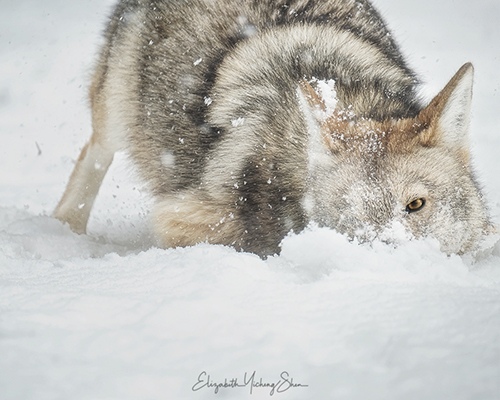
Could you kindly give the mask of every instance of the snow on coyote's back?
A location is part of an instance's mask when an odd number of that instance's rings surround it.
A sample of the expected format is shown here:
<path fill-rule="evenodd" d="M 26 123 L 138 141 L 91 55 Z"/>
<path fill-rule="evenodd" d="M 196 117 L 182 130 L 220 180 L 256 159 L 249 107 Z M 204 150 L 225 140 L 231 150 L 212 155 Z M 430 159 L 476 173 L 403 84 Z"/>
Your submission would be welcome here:
<path fill-rule="evenodd" d="M 294 1 L 293 7 L 271 0 L 224 1 L 194 0 L 183 2 L 122 0 L 117 6 L 106 30 L 106 38 L 92 82 L 91 94 L 94 134 L 80 156 L 55 215 L 78 232 L 84 232 L 96 194 L 116 151 L 127 150 L 157 201 L 153 219 L 157 235 L 165 246 L 185 246 L 204 241 L 229 245 L 263 255 L 278 253 L 281 240 L 290 231 L 300 232 L 311 222 L 331 228 L 362 241 L 380 238 L 391 242 L 390 227 L 400 224 L 414 237 L 434 236 L 445 253 L 463 253 L 474 249 L 491 226 L 482 197 L 472 172 L 467 137 L 473 81 L 473 65 L 465 64 L 430 104 L 423 106 L 417 96 L 417 81 L 413 72 L 409 69 L 377 11 L 365 0 Z"/>

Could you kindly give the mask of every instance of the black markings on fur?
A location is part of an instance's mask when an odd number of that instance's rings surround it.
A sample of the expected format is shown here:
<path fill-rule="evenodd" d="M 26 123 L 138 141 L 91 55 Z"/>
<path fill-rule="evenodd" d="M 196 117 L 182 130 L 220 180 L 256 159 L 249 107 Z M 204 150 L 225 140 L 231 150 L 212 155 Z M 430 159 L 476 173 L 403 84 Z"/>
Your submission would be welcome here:
<path fill-rule="evenodd" d="M 237 211 L 247 233 L 244 243 L 244 248 L 262 255 L 268 255 L 279 253 L 279 244 L 281 240 L 291 229 L 298 233 L 306 227 L 306 219 L 302 209 L 299 205 L 303 194 L 298 191 L 292 192 L 285 183 L 286 177 L 278 164 L 272 163 L 268 158 L 265 163 L 255 158 L 249 158 L 245 164 L 237 190 Z"/>

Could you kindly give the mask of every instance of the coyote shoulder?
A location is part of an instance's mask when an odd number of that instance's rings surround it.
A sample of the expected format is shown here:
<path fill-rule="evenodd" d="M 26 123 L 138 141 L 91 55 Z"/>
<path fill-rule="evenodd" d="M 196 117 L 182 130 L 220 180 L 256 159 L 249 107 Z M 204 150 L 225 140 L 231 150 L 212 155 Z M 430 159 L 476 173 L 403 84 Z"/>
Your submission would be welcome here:
<path fill-rule="evenodd" d="M 360 241 L 386 237 L 387 228 L 397 222 L 415 237 L 434 236 L 447 254 L 473 251 L 492 224 L 471 167 L 468 134 L 473 81 L 473 65 L 465 64 L 429 104 L 422 104 L 417 94 L 418 80 L 403 58 L 379 14 L 367 0 L 224 0 L 121 0 L 110 18 L 90 89 L 93 135 L 82 151 L 54 216 L 83 234 L 98 190 L 116 151 L 127 151 L 157 201 L 151 218 L 159 240 L 165 246 L 187 246 L 202 242 L 223 244 L 264 256 L 279 252 L 280 242 L 289 231 L 300 232 L 311 222 L 334 229 Z"/>

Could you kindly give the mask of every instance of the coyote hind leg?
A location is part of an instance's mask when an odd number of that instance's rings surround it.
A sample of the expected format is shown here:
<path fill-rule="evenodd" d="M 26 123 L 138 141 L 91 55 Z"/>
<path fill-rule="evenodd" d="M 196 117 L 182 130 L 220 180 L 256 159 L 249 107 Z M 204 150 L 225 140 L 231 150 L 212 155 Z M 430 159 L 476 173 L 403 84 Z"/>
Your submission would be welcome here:
<path fill-rule="evenodd" d="M 91 210 L 102 182 L 113 159 L 114 151 L 110 150 L 108 146 L 104 146 L 97 140 L 98 136 L 95 131 L 92 137 L 82 150 L 71 175 L 65 191 L 61 199 L 54 212 L 53 216 L 63 222 L 68 223 L 71 229 L 78 233 L 85 233 Z"/>

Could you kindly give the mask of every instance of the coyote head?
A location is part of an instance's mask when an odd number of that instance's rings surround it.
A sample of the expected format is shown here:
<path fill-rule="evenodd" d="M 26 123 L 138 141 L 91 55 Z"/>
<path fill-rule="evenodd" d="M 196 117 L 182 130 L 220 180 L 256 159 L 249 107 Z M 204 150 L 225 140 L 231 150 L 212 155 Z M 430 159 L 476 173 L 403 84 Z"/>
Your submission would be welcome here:
<path fill-rule="evenodd" d="M 485 205 L 471 167 L 468 134 L 473 81 L 473 68 L 471 64 L 465 64 L 438 95 L 415 117 L 404 119 L 390 119 L 379 121 L 357 117 L 348 109 L 343 109 L 330 100 L 313 88 L 309 82 L 302 81 L 298 92 L 309 130 L 308 179 L 304 207 L 310 219 L 322 226 L 328 226 L 362 241 L 376 237 L 387 238 L 382 233 L 395 223 L 401 223 L 415 238 L 430 236 L 438 240 L 443 251 L 450 253 L 462 253 L 474 249 L 490 224 Z"/>

